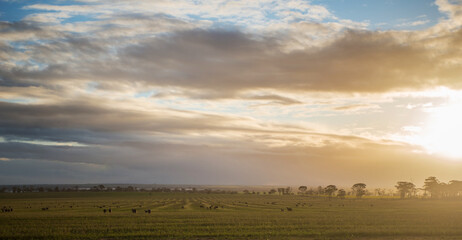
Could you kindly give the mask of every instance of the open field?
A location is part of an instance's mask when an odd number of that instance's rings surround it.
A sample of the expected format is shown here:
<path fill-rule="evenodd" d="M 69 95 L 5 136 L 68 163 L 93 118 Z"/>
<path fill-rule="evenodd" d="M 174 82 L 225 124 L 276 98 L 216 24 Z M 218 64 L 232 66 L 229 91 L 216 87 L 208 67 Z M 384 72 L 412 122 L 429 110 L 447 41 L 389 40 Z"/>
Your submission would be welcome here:
<path fill-rule="evenodd" d="M 0 213 L 0 239 L 462 239 L 462 201 L 436 200 L 361 199 L 333 199 L 291 195 L 280 196 L 269 195 L 175 193 L 156 193 L 136 192 L 132 193 L 112 192 L 90 192 L 62 193 L 40 193 L 0 194 L 0 206 L 11 206 L 15 211 Z M 104 213 L 103 209 L 111 208 L 111 213 Z M 146 209 L 151 209 L 151 213 L 144 213 Z M 210 205 L 218 208 L 209 210 Z M 132 209 L 137 209 L 137 213 L 132 213 Z"/>

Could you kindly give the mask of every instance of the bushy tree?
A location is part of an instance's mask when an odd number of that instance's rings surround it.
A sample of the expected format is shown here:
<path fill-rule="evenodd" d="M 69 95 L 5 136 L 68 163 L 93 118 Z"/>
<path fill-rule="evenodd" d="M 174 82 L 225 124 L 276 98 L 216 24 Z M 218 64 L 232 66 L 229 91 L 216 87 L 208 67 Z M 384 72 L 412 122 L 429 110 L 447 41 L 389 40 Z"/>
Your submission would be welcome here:
<path fill-rule="evenodd" d="M 343 199 L 344 199 L 346 195 L 346 191 L 344 189 L 340 189 L 339 191 L 338 189 L 337 197 Z"/>
<path fill-rule="evenodd" d="M 425 180 L 423 188 L 426 192 L 429 192 L 431 197 L 434 198 L 439 196 L 441 191 L 441 186 L 439 180 L 435 177 L 431 176 L 426 179 Z"/>
<path fill-rule="evenodd" d="M 352 186 L 353 193 L 356 195 L 357 198 L 360 198 L 366 194 L 366 184 L 364 183 L 357 183 Z"/>
<path fill-rule="evenodd" d="M 331 196 L 338 190 L 336 186 L 334 185 L 328 185 L 324 190 L 326 194 L 329 194 L 327 195 Z"/>
<path fill-rule="evenodd" d="M 410 197 L 411 195 L 415 190 L 415 185 L 412 183 L 411 182 L 399 181 L 395 187 L 396 187 L 400 194 L 400 198 L 402 199 L 406 197 L 406 196 Z"/>

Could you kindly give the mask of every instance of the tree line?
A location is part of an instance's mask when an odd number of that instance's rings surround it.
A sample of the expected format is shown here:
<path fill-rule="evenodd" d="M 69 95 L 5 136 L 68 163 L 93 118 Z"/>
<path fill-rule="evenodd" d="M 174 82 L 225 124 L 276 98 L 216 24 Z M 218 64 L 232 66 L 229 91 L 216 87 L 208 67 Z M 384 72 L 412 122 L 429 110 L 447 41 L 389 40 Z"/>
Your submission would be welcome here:
<path fill-rule="evenodd" d="M 182 192 L 195 193 L 218 194 L 236 194 L 239 192 L 235 191 L 217 189 L 211 189 L 207 188 L 203 189 L 191 188 L 183 188 L 179 187 L 171 188 L 166 187 L 150 188 L 142 188 L 130 186 L 123 187 L 119 186 L 113 187 L 107 187 L 101 184 L 88 187 L 81 187 L 77 185 L 73 186 L 64 187 L 54 186 L 46 186 L 48 187 L 30 185 L 1 187 L 0 192 L 16 193 L 39 192 Z"/>
<path fill-rule="evenodd" d="M 342 198 L 349 196 L 360 198 L 366 195 L 385 196 L 398 196 L 403 199 L 406 198 L 416 198 L 449 199 L 462 198 L 462 181 L 456 180 L 452 180 L 447 183 L 439 181 L 436 177 L 432 176 L 425 179 L 423 186 L 419 189 L 413 182 L 399 181 L 395 184 L 396 191 L 377 188 L 372 191 L 368 190 L 365 183 L 359 183 L 353 184 L 351 188 L 339 188 L 335 185 L 331 185 L 314 187 L 300 186 L 296 192 L 290 187 L 281 187 L 272 189 L 268 191 L 258 192 L 246 190 L 241 191 L 246 194 L 290 195 L 297 194 L 315 196 L 322 196 Z M 77 192 L 82 191 L 105 192 L 179 192 L 195 193 L 236 194 L 239 192 L 233 190 L 210 189 L 208 188 L 203 189 L 178 187 L 172 188 L 165 187 L 151 188 L 147 189 L 130 186 L 123 187 L 119 186 L 113 187 L 106 187 L 100 184 L 89 187 L 69 186 L 65 187 L 53 186 L 36 186 L 32 185 L 14 186 L 4 186 L 0 188 L 0 192 L 20 193 L 29 192 Z"/>
<path fill-rule="evenodd" d="M 449 199 L 462 198 L 462 181 L 456 180 L 452 180 L 447 183 L 441 182 L 436 177 L 432 176 L 425 179 L 423 186 L 418 189 L 414 183 L 405 181 L 398 181 L 395 186 L 397 192 L 388 192 L 388 195 L 385 189 L 374 189 L 374 192 L 369 191 L 364 183 L 357 183 L 352 186 L 350 191 L 343 189 L 339 189 L 334 185 L 329 185 L 325 187 L 320 186 L 316 188 L 309 188 L 306 186 L 300 186 L 298 189 L 298 194 L 324 196 L 343 198 L 348 195 L 360 198 L 365 195 L 387 196 L 393 196 L 398 195 L 401 199 L 408 198 L 418 198 L 416 197 L 439 199 Z M 281 194 L 291 194 L 286 191 Z"/>

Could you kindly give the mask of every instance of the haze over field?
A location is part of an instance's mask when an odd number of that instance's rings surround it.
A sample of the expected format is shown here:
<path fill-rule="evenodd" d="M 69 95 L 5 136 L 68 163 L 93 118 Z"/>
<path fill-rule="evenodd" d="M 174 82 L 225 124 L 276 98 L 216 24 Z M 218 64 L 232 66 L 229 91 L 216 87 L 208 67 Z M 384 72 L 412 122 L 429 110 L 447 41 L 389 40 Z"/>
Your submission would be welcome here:
<path fill-rule="evenodd" d="M 245 184 L 300 185 L 338 184 L 347 186 L 364 181 L 370 186 L 392 186 L 399 180 L 421 183 L 427 176 L 436 176 L 443 181 L 460 179 L 462 168 L 462 0 L 344 1 L 261 0 L 251 1 L 131 1 L 127 0 L 33 1 L 0 0 L 0 184 L 71 183 Z"/>

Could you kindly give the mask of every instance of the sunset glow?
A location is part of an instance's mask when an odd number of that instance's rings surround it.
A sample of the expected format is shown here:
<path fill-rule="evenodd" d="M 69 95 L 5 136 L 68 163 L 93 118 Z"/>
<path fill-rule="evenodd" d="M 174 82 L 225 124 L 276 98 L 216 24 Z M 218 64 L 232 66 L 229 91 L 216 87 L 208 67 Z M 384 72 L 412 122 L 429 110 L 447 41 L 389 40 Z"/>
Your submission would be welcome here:
<path fill-rule="evenodd" d="M 439 107 L 432 112 L 426 127 L 427 129 L 424 137 L 426 140 L 425 147 L 427 147 L 430 152 L 439 153 L 462 161 L 462 103 L 458 102 L 456 103 L 450 103 L 446 106 Z"/>

